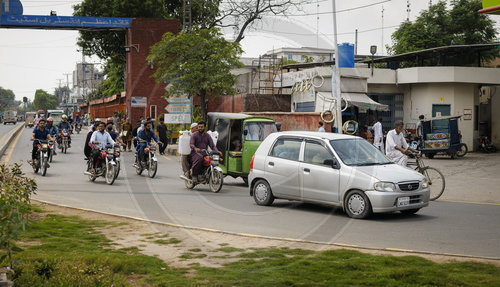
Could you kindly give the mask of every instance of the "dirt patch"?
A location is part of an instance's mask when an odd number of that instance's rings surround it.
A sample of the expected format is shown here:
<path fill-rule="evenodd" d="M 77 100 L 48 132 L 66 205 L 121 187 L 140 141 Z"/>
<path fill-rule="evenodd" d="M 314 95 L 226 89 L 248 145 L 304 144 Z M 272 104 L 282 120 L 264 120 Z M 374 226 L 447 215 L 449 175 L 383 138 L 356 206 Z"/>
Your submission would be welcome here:
<path fill-rule="evenodd" d="M 112 248 L 137 248 L 140 253 L 151 256 L 156 256 L 172 267 L 185 268 L 195 265 L 207 267 L 218 267 L 244 259 L 237 255 L 262 248 L 283 248 L 319 251 L 342 249 L 348 249 L 376 255 L 388 255 L 399 256 L 416 255 L 438 263 L 464 261 L 471 261 L 492 264 L 500 267 L 500 260 L 492 260 L 464 257 L 451 256 L 404 252 L 390 251 L 315 243 L 297 242 L 285 240 L 260 238 L 251 236 L 245 236 L 179 227 L 142 221 L 60 206 L 36 203 L 49 213 L 70 216 L 78 216 L 87 220 L 101 220 L 113 222 L 127 223 L 123 225 L 110 226 L 103 228 L 95 228 L 113 241 Z"/>

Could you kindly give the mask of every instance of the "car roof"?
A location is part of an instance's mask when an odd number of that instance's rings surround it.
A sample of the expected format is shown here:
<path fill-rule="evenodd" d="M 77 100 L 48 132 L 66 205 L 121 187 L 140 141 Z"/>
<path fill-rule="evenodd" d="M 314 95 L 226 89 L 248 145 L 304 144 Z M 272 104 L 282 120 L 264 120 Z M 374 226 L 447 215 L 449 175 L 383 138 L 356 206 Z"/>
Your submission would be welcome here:
<path fill-rule="evenodd" d="M 326 132 L 321 132 L 301 131 L 282 131 L 284 132 L 273 133 L 277 136 L 291 135 L 292 136 L 301 136 L 319 138 L 330 140 L 349 139 L 359 138 L 360 137 L 350 135 L 334 133 Z"/>

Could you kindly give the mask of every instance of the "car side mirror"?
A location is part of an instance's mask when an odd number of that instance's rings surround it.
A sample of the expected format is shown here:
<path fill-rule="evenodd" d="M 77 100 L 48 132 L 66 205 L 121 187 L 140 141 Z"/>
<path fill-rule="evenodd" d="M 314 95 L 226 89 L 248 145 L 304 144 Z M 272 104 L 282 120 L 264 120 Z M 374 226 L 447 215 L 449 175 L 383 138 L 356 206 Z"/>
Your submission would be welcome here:
<path fill-rule="evenodd" d="M 336 161 L 332 159 L 327 159 L 325 160 L 324 160 L 323 164 L 329 166 L 330 166 L 335 169 L 340 169 L 340 167 L 337 161 Z"/>
<path fill-rule="evenodd" d="M 245 136 L 248 135 L 248 130 L 244 130 L 244 133 L 243 133 Z"/>

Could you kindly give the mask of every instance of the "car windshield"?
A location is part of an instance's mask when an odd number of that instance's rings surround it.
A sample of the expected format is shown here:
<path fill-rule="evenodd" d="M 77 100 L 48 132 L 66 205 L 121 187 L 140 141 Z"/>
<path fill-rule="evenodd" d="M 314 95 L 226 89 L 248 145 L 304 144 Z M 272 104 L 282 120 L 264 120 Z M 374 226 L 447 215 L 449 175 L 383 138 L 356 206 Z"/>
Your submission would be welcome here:
<path fill-rule="evenodd" d="M 274 123 L 275 122 L 247 122 L 244 129 L 245 131 L 245 140 L 248 141 L 262 141 L 269 135 L 274 132 L 276 132 L 276 127 Z"/>
<path fill-rule="evenodd" d="M 381 152 L 371 144 L 365 140 L 360 138 L 353 139 L 331 140 L 330 143 L 338 155 L 345 164 L 351 166 L 359 166 L 376 165 L 391 164 L 392 162 Z"/>

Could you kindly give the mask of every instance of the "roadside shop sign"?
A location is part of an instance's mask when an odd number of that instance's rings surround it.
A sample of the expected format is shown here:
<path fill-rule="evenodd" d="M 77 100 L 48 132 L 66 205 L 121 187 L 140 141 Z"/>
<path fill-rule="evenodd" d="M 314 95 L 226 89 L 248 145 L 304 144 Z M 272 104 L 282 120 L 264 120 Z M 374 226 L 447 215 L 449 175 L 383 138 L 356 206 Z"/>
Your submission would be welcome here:
<path fill-rule="evenodd" d="M 147 107 L 147 97 L 132 97 L 131 102 L 131 107 Z"/>
<path fill-rule="evenodd" d="M 190 124 L 191 122 L 191 114 L 183 113 L 177 114 L 167 113 L 165 114 L 164 115 L 164 122 L 167 124 Z"/>

